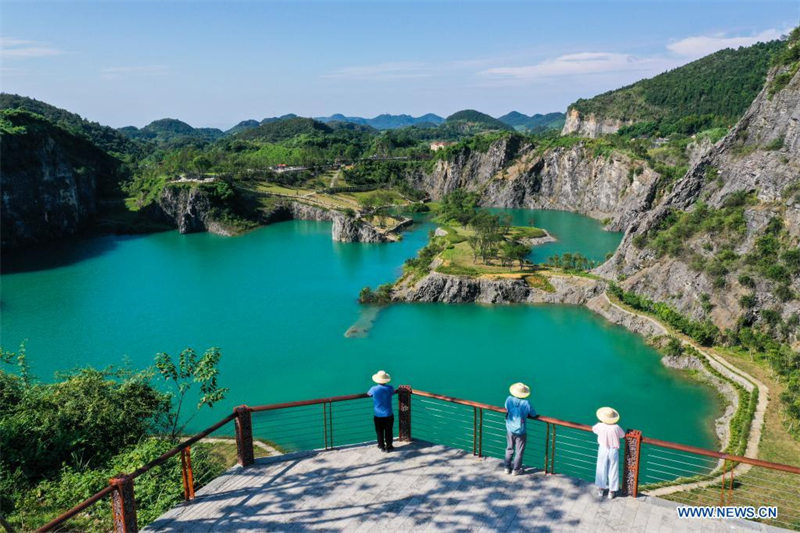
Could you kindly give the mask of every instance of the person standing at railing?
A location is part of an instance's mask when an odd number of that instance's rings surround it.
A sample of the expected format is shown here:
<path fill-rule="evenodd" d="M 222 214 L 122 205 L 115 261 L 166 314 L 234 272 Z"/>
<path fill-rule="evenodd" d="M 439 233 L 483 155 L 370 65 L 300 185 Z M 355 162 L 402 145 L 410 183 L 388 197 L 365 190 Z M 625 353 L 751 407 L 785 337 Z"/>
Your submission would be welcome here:
<path fill-rule="evenodd" d="M 601 407 L 595 412 L 599 422 L 592 427 L 592 431 L 597 434 L 598 448 L 595 483 L 598 487 L 597 496 L 603 497 L 604 490 L 608 489 L 608 499 L 613 499 L 619 488 L 619 440 L 625 436 L 625 432 L 617 423 L 620 417 L 619 413 L 611 407 Z"/>
<path fill-rule="evenodd" d="M 392 397 L 395 392 L 394 388 L 388 384 L 391 380 L 390 375 L 383 370 L 379 370 L 371 379 L 377 384 L 370 388 L 367 394 L 373 398 L 374 410 L 374 423 L 377 436 L 378 447 L 383 452 L 389 452 L 393 450 L 393 425 L 394 419 L 392 407 Z"/>
<path fill-rule="evenodd" d="M 507 411 L 505 421 L 507 432 L 507 445 L 505 455 L 505 465 L 506 473 L 517 475 L 522 474 L 522 462 L 527 440 L 526 423 L 527 417 L 537 415 L 527 399 L 530 395 L 530 388 L 522 382 L 511 384 L 509 390 L 511 394 L 506 400 L 505 407 Z"/>

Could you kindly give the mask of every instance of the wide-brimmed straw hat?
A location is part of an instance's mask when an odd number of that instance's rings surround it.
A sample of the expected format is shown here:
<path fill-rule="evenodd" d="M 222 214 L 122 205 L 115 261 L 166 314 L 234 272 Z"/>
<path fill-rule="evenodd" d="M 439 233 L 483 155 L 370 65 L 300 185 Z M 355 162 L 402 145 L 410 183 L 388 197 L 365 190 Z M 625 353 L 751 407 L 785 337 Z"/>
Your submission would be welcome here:
<path fill-rule="evenodd" d="M 380 370 L 372 376 L 372 380 L 376 383 L 381 384 L 385 384 L 391 382 L 391 376 L 383 370 Z"/>
<path fill-rule="evenodd" d="M 521 382 L 513 383 L 509 388 L 510 393 L 515 397 L 523 399 L 529 397 L 531 392 L 528 386 Z"/>
<path fill-rule="evenodd" d="M 596 415 L 599 421 L 603 422 L 605 424 L 611 425 L 615 424 L 619 421 L 620 417 L 619 413 L 614 409 L 610 407 L 601 407 L 596 411 Z"/>

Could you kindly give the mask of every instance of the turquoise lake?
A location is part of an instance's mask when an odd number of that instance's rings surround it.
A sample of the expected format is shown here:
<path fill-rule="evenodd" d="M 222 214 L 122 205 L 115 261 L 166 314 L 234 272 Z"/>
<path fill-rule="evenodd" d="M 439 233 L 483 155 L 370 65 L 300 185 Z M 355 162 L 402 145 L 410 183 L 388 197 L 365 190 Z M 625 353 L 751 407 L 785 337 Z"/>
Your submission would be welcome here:
<path fill-rule="evenodd" d="M 366 337 L 348 338 L 343 334 L 355 323 L 369 323 L 374 310 L 357 304 L 359 289 L 394 280 L 404 261 L 425 244 L 431 225 L 423 223 L 404 235 L 402 242 L 386 244 L 332 243 L 329 222 L 288 221 L 264 227 L 239 237 L 227 238 L 205 233 L 186 235 L 170 232 L 141 236 L 108 236 L 71 241 L 2 257 L 2 345 L 11 350 L 26 338 L 29 362 L 38 378 L 49 381 L 55 372 L 86 365 L 101 367 L 126 364 L 137 370 L 149 366 L 159 350 L 175 355 L 187 345 L 201 351 L 213 345 L 222 349 L 220 382 L 231 389 L 225 401 L 194 419 L 192 429 L 202 428 L 240 404 L 262 404 L 361 392 L 370 386 L 370 375 L 380 368 L 391 372 L 395 383 L 502 406 L 510 382 L 524 381 L 533 387 L 532 402 L 539 413 L 591 425 L 596 407 L 609 404 L 622 411 L 624 427 L 641 429 L 647 436 L 707 447 L 714 446 L 711 421 L 718 408 L 715 393 L 661 366 L 658 354 L 639 337 L 578 306 L 500 306 L 425 304 L 393 305 L 378 311 Z M 551 231 L 560 241 L 534 253 L 534 259 L 573 250 L 599 260 L 616 247 L 621 235 L 603 232 L 598 222 L 570 213 L 514 210 L 514 217 L 534 217 L 534 223 Z"/>

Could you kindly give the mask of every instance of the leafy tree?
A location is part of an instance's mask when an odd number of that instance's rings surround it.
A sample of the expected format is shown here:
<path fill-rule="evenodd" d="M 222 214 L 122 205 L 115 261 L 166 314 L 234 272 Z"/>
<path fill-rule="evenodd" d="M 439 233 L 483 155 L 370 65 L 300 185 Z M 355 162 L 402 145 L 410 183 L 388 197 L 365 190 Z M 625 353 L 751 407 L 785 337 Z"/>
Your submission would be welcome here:
<path fill-rule="evenodd" d="M 183 432 L 186 426 L 203 406 L 211 407 L 224 398 L 229 389 L 220 387 L 217 382 L 218 366 L 221 355 L 219 348 L 211 347 L 199 359 L 193 348 L 186 348 L 180 354 L 176 363 L 171 356 L 163 352 L 156 354 L 156 367 L 162 378 L 171 383 L 175 390 L 177 401 L 175 412 L 171 414 L 171 430 L 170 435 L 173 439 Z M 199 384 L 199 397 L 195 412 L 184 422 L 180 423 L 181 413 L 185 398 L 195 384 Z"/>

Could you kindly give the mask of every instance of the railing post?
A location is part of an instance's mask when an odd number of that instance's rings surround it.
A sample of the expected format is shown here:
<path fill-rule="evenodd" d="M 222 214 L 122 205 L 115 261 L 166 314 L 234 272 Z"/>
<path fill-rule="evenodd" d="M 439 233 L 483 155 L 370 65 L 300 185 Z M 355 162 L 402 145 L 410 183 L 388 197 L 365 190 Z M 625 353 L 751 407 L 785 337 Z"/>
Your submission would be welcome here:
<path fill-rule="evenodd" d="M 245 405 L 234 408 L 234 412 L 236 416 L 235 422 L 238 462 L 243 468 L 254 463 L 254 455 L 252 429 L 251 414 L 251 410 Z"/>
<path fill-rule="evenodd" d="M 397 389 L 399 410 L 399 424 L 398 422 L 399 432 L 398 439 L 399 441 L 410 442 L 412 439 L 411 412 L 411 398 L 412 390 L 410 386 L 406 385 L 401 385 Z"/>
<path fill-rule="evenodd" d="M 186 502 L 194 499 L 194 486 L 190 447 L 188 447 L 181 450 L 182 478 L 184 490 L 184 498 Z"/>
<path fill-rule="evenodd" d="M 640 460 L 642 432 L 638 430 L 629 430 L 625 436 L 624 462 L 623 469 L 623 489 L 624 493 L 635 498 L 638 496 L 639 466 Z"/>
<path fill-rule="evenodd" d="M 138 533 L 136 505 L 135 500 L 133 479 L 123 475 L 110 479 L 110 484 L 116 489 L 111 492 L 113 525 L 113 531 L 116 533 Z"/>

